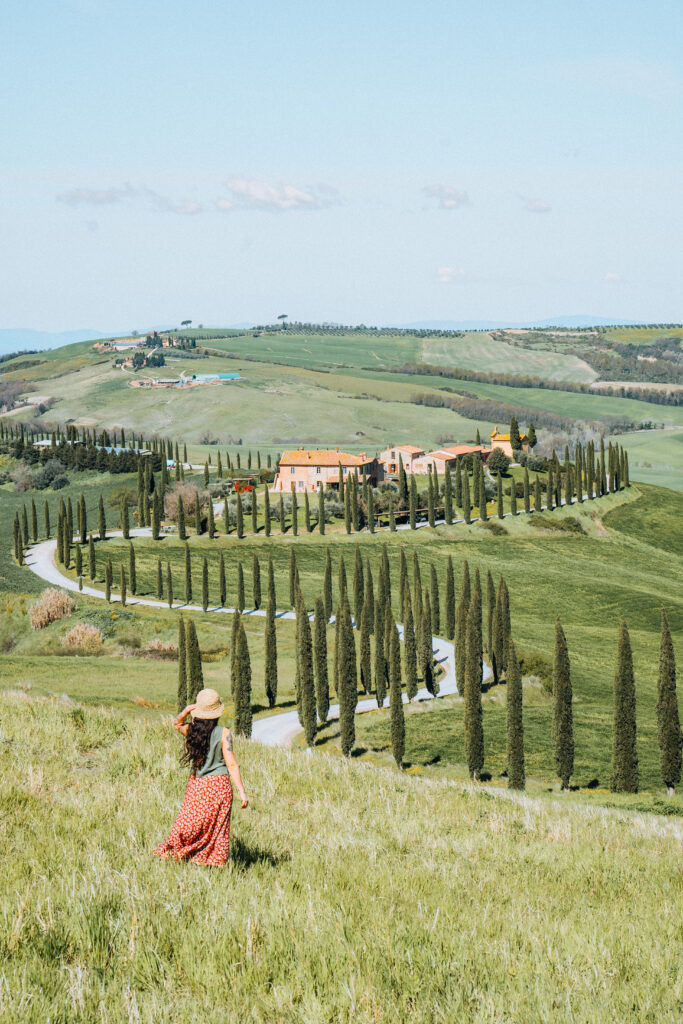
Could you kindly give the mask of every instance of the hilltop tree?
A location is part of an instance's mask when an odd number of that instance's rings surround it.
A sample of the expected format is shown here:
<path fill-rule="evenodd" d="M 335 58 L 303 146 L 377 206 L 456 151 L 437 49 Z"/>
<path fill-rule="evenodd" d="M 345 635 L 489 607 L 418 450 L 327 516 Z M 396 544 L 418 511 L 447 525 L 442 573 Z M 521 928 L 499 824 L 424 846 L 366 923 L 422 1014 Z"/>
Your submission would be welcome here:
<path fill-rule="evenodd" d="M 186 652 L 186 638 L 185 623 L 181 614 L 178 621 L 178 674 L 177 697 L 177 705 L 178 715 L 188 705 L 187 675 Z"/>
<path fill-rule="evenodd" d="M 508 668 L 506 701 L 507 709 L 507 759 L 508 787 L 512 789 L 523 790 L 525 786 L 524 740 L 523 725 L 523 695 L 521 674 L 514 643 L 510 637 L 508 641 L 506 656 Z"/>
<path fill-rule="evenodd" d="M 195 703 L 197 695 L 204 685 L 200 649 L 194 621 L 190 618 L 187 622 L 186 646 L 188 703 Z"/>
<path fill-rule="evenodd" d="M 243 624 L 240 622 L 237 639 L 236 678 L 233 684 L 234 702 L 234 730 L 237 736 L 251 737 L 252 728 L 251 687 L 252 672 L 247 639 Z"/>
<path fill-rule="evenodd" d="M 265 684 L 265 690 L 269 706 L 272 710 L 275 705 L 277 697 L 278 680 L 277 661 L 277 645 L 275 619 L 275 609 L 274 602 L 269 599 L 267 604 L 265 634 L 265 662 L 264 666 Z"/>
<path fill-rule="evenodd" d="M 555 765 L 562 788 L 565 792 L 569 791 L 570 781 L 574 768 L 574 753 L 572 691 L 570 672 L 570 663 L 565 635 L 558 616 L 555 627 L 555 636 L 553 678 L 553 734 Z"/>
<path fill-rule="evenodd" d="M 639 784 L 638 758 L 636 743 L 636 699 L 630 639 L 626 623 L 622 620 L 619 638 L 617 660 L 614 682 L 613 766 L 610 789 L 615 792 L 637 793 Z"/>
<path fill-rule="evenodd" d="M 472 780 L 478 780 L 484 763 L 484 741 L 481 698 L 482 668 L 481 594 L 477 587 L 476 578 L 467 615 L 464 702 L 465 747 L 469 773 Z"/>
<path fill-rule="evenodd" d="M 329 711 L 330 701 L 328 671 L 327 636 L 326 627 L 330 617 L 326 616 L 322 599 L 320 596 L 316 599 L 315 608 L 314 633 L 315 677 L 316 700 L 318 719 L 323 725 L 327 720 Z"/>
<path fill-rule="evenodd" d="M 676 670 L 674 650 L 667 616 L 663 608 L 661 615 L 662 620 L 657 699 L 657 718 L 661 776 L 669 795 L 673 795 L 675 787 L 681 781 L 681 730 L 676 688 Z"/>
<path fill-rule="evenodd" d="M 398 768 L 402 768 L 403 758 L 405 750 L 405 725 L 401 682 L 399 637 L 397 627 L 392 620 L 391 631 L 389 677 L 390 687 L 391 731 L 392 752 Z"/>

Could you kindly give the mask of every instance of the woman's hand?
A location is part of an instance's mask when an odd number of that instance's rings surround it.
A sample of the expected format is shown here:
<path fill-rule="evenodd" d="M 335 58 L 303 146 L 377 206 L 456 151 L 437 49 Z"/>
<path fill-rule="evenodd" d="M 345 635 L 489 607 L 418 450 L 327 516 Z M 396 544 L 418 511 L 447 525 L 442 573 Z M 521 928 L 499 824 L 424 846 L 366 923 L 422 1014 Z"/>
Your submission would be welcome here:
<path fill-rule="evenodd" d="M 240 795 L 241 803 L 241 809 L 247 808 L 249 802 L 246 794 L 243 790 Z"/>

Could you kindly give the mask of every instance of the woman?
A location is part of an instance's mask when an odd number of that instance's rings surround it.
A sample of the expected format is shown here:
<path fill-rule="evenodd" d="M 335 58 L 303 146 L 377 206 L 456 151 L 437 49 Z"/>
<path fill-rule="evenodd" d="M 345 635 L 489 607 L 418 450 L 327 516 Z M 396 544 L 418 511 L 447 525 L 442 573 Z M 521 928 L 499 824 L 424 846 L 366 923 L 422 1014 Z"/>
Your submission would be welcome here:
<path fill-rule="evenodd" d="M 165 858 L 170 856 L 177 860 L 189 859 L 197 863 L 217 867 L 226 865 L 229 853 L 229 835 L 232 800 L 232 789 L 228 772 L 240 796 L 242 809 L 249 805 L 234 752 L 231 731 L 218 724 L 224 708 L 217 691 L 205 688 L 198 693 L 196 703 L 186 707 L 173 723 L 175 729 L 185 737 L 185 751 L 183 759 L 191 768 L 185 798 L 178 816 L 167 839 L 153 850 L 155 855 Z M 193 718 L 192 722 L 185 724 L 190 713 Z"/>

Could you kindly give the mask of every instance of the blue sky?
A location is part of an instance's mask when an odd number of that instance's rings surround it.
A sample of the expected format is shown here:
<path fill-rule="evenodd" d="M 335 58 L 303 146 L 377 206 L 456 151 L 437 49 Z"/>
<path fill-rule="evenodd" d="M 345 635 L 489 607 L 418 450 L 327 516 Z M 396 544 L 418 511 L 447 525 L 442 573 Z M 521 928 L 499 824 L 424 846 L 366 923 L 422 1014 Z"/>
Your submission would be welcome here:
<path fill-rule="evenodd" d="M 441 319 L 521 320 L 576 313 L 654 321 L 681 321 L 683 134 L 683 4 L 678 0 L 480 0 L 476 4 L 450 0 L 325 0 L 250 0 L 4 0 L 0 14 L 2 134 L 0 157 L 0 327 L 131 329 L 188 319 L 209 324 L 270 320 L 283 311 L 298 319 L 382 324 Z"/>

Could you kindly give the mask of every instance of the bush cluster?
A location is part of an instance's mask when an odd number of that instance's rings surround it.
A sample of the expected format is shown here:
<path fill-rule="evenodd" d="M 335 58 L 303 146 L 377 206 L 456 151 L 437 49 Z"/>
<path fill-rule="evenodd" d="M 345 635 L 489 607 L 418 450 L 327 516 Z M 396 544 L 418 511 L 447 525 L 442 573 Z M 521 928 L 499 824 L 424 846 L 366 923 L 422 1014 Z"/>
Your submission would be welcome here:
<path fill-rule="evenodd" d="M 51 623 L 73 614 L 74 606 L 72 598 L 64 591 L 50 588 L 43 592 L 39 599 L 30 608 L 30 621 L 33 629 L 43 629 Z"/>
<path fill-rule="evenodd" d="M 92 625 L 83 622 L 79 622 L 62 638 L 61 643 L 65 648 L 78 651 L 84 654 L 95 654 L 100 652 L 103 646 L 103 635 L 101 631 Z"/>

